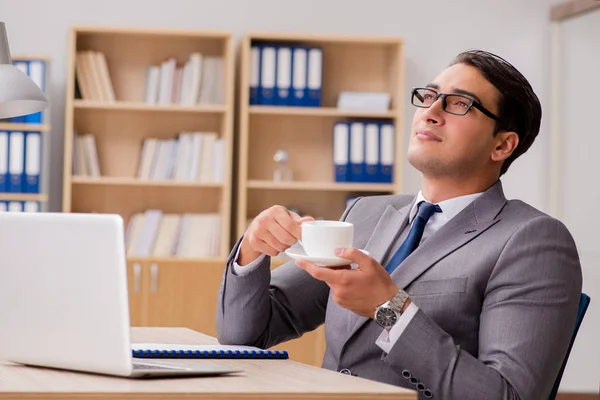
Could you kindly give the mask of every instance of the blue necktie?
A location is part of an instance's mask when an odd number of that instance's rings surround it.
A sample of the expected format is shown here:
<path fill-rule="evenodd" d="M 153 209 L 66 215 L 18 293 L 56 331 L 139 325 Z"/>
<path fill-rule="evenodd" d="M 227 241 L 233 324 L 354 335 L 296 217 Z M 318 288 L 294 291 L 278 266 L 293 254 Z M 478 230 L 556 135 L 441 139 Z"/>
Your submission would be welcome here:
<path fill-rule="evenodd" d="M 433 214 L 435 212 L 442 212 L 441 208 L 437 205 L 423 201 L 421 201 L 418 206 L 418 213 L 414 220 L 408 235 L 403 243 L 390 260 L 386 266 L 386 270 L 391 274 L 404 260 L 409 255 L 416 249 L 420 242 L 427 222 Z"/>

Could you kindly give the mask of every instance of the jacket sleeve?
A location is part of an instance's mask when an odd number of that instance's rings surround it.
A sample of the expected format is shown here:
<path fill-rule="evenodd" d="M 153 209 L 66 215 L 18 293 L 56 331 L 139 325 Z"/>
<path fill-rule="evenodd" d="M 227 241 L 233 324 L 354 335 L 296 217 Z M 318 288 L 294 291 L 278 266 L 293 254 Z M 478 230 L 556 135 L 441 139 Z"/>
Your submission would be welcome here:
<path fill-rule="evenodd" d="M 317 280 L 295 265 L 294 261 L 290 261 L 270 272 L 270 257 L 266 257 L 253 271 L 243 276 L 235 275 L 233 271 L 233 261 L 242 240 L 241 237 L 229 255 L 219 292 L 216 316 L 217 338 L 221 344 L 245 344 L 265 348 L 271 347 L 282 342 L 300 337 L 304 333 L 315 329 L 324 323 L 329 291 L 329 287 L 323 282 Z M 344 220 L 357 200 L 348 207 L 340 219 Z"/>

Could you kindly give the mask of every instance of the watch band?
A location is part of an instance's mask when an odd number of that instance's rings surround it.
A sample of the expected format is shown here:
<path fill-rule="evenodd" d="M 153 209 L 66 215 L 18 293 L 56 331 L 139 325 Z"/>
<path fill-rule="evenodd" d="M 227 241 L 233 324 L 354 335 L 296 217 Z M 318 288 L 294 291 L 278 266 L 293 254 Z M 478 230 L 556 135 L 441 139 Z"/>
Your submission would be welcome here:
<path fill-rule="evenodd" d="M 401 289 L 399 289 L 394 296 L 389 302 L 389 307 L 400 314 L 401 315 L 402 313 L 402 309 L 404 306 L 409 297 L 408 293 Z"/>

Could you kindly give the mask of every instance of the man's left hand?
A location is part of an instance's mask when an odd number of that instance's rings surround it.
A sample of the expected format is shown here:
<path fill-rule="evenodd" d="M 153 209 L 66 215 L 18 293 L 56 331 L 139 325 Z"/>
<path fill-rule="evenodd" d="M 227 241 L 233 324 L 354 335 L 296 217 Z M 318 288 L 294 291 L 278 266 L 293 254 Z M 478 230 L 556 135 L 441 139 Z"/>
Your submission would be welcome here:
<path fill-rule="evenodd" d="M 320 267 L 306 260 L 297 260 L 296 264 L 315 278 L 324 282 L 331 288 L 333 300 L 340 306 L 362 316 L 372 318 L 378 306 L 393 298 L 398 289 L 391 279 L 387 271 L 373 258 L 354 248 L 336 249 L 336 256 L 349 260 L 358 265 L 357 269 L 350 269 L 350 265 L 342 269 L 336 269 Z"/>

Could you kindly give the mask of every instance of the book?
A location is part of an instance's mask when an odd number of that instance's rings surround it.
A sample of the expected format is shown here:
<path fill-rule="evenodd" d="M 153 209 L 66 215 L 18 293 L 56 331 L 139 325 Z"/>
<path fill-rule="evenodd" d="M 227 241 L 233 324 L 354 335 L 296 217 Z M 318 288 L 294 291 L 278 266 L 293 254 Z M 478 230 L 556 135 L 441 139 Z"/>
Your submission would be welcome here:
<path fill-rule="evenodd" d="M 195 345 L 173 344 L 143 343 L 132 344 L 132 356 L 135 358 L 203 358 L 236 359 L 288 359 L 288 352 L 284 350 L 266 350 L 255 347 L 239 345 L 238 346 L 228 345 Z"/>

